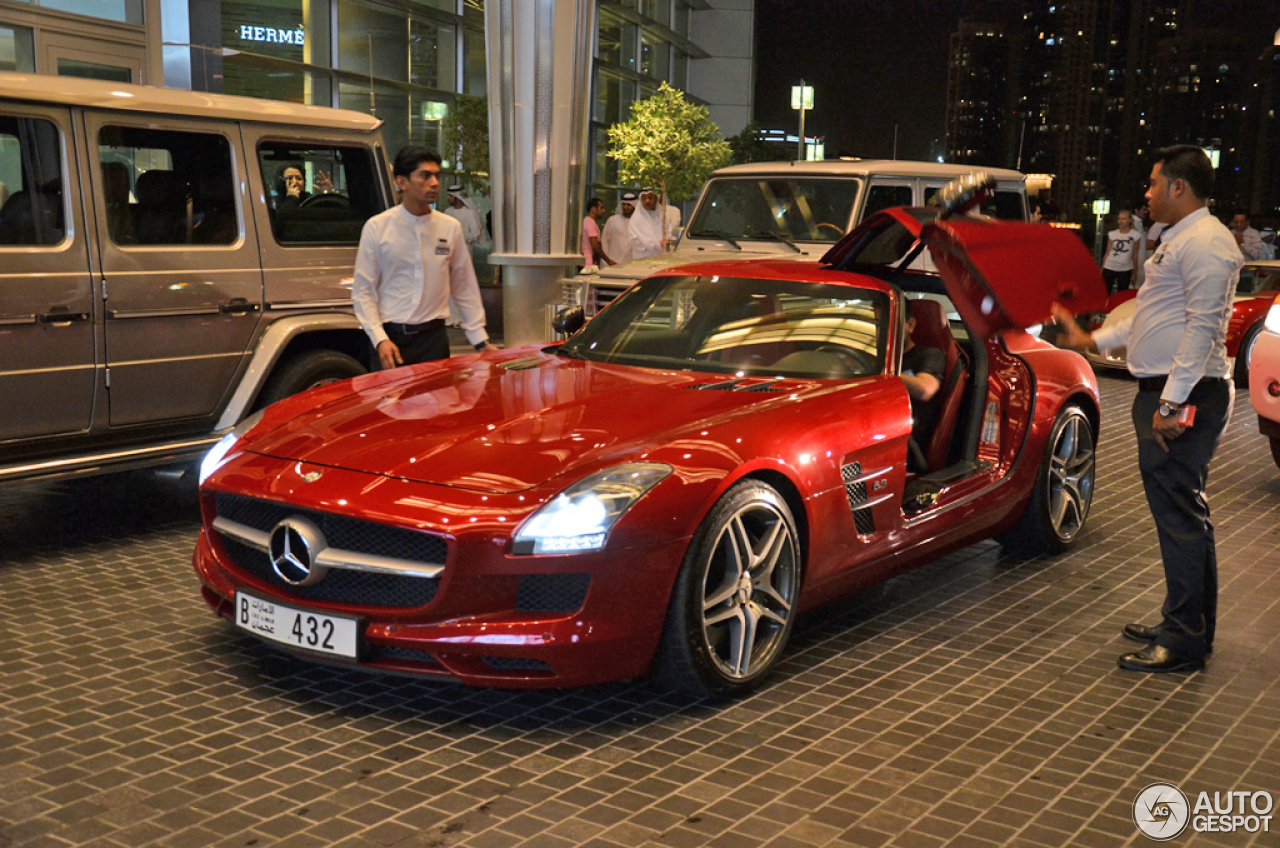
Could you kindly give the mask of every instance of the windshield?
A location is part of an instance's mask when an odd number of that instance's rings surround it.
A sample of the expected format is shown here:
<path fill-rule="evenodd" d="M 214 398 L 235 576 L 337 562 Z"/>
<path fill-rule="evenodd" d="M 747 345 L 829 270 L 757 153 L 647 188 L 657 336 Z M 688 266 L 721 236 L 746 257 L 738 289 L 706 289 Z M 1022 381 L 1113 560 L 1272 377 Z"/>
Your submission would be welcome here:
<path fill-rule="evenodd" d="M 861 180 L 854 178 L 798 178 L 755 177 L 711 180 L 704 191 L 703 199 L 685 231 L 685 237 L 695 239 L 779 240 L 784 239 L 797 242 L 835 242 L 846 232 Z"/>
<path fill-rule="evenodd" d="M 889 304 L 886 293 L 856 287 L 787 281 L 724 277 L 678 276 L 649 278 L 628 290 L 559 349 L 560 355 L 596 361 L 649 367 L 759 376 L 813 377 L 846 379 L 883 372 Z"/>
<path fill-rule="evenodd" d="M 1246 265 L 1241 270 L 1237 291 L 1237 295 L 1255 295 L 1280 290 L 1280 267 L 1272 266 L 1264 266 Z"/>

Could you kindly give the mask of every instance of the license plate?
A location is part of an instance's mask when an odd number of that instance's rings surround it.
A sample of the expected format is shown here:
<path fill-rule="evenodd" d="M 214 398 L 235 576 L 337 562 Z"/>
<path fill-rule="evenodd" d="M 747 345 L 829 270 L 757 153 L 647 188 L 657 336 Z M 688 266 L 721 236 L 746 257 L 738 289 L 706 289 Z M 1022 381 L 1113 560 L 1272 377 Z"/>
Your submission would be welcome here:
<path fill-rule="evenodd" d="M 235 600 L 236 614 L 235 625 L 246 632 L 290 647 L 355 660 L 358 656 L 359 628 L 357 619 L 321 614 L 295 608 L 237 591 Z"/>

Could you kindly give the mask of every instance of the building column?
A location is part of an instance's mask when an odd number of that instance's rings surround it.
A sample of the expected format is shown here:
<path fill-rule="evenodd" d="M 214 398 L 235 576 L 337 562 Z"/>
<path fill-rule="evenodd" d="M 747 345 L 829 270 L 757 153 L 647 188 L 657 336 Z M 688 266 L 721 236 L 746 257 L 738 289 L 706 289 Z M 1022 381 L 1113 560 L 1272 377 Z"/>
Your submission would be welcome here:
<path fill-rule="evenodd" d="M 493 216 L 495 248 L 489 262 L 503 267 L 504 342 L 509 345 L 548 341 L 547 306 L 560 300 L 560 281 L 570 265 L 580 263 L 579 243 L 585 186 L 586 145 L 591 93 L 591 72 L 596 15 L 595 0 L 487 0 L 485 10 Z"/>

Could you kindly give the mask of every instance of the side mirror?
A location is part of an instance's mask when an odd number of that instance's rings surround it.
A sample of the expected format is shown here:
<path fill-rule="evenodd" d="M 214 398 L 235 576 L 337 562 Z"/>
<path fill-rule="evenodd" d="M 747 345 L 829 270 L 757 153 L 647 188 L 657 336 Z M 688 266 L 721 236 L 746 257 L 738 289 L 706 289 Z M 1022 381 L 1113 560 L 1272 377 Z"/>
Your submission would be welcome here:
<path fill-rule="evenodd" d="M 557 332 L 566 336 L 571 336 L 584 326 L 586 322 L 585 312 L 582 306 L 561 308 L 556 314 L 552 322 L 552 326 Z"/>

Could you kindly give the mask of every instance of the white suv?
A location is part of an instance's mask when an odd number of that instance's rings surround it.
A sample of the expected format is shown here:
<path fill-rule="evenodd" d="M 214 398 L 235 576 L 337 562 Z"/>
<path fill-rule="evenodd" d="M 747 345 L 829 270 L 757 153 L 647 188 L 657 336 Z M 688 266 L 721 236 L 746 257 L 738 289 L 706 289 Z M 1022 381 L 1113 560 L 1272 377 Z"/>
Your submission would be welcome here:
<path fill-rule="evenodd" d="M 812 162 L 772 162 L 733 166 L 717 170 L 708 181 L 672 252 L 607 268 L 564 281 L 568 302 L 582 305 L 589 316 L 636 281 L 666 267 L 692 262 L 744 257 L 755 254 L 775 254 L 780 258 L 817 259 L 859 221 L 887 207 L 928 205 L 939 189 L 954 179 L 982 170 L 996 180 L 996 194 L 980 211 L 995 218 L 1026 221 L 1025 175 L 1013 170 L 895 160 L 836 160 Z"/>

